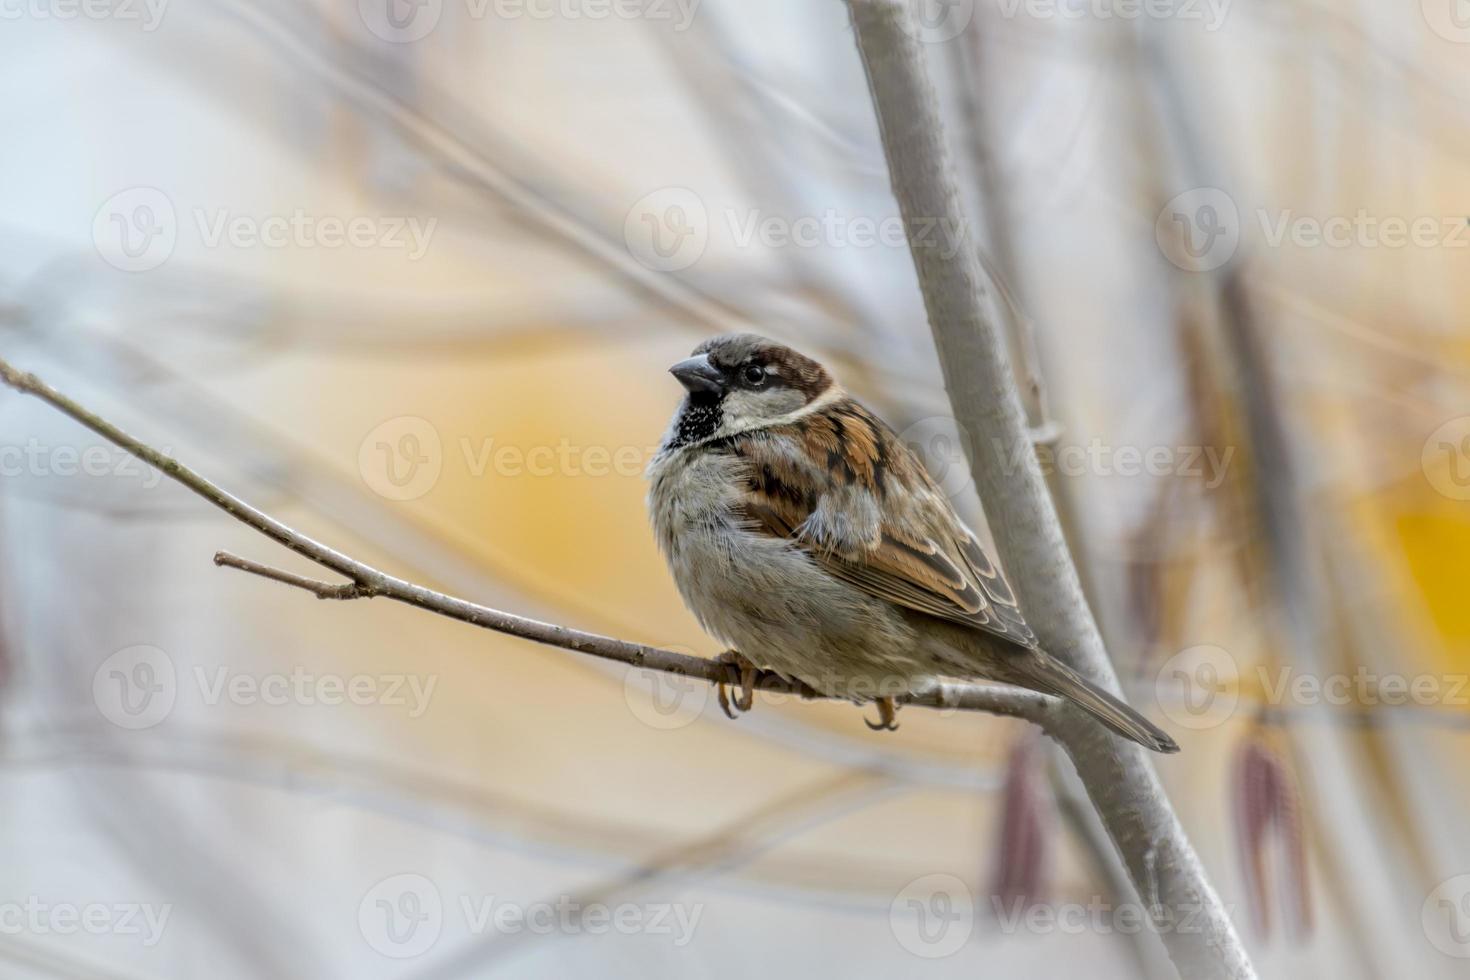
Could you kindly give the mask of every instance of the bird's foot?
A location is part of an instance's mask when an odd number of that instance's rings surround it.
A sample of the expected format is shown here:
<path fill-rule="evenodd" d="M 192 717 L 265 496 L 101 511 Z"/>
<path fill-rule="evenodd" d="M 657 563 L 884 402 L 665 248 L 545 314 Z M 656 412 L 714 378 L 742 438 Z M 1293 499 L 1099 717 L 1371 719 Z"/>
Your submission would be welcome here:
<path fill-rule="evenodd" d="M 757 668 L 736 650 L 726 650 L 717 657 L 716 661 L 726 666 L 730 678 L 728 682 L 717 682 L 718 703 L 724 713 L 732 720 L 738 718 L 739 714 L 750 711 L 753 707 Z M 737 688 L 739 693 L 732 705 L 727 689 L 727 683 Z"/>
<path fill-rule="evenodd" d="M 897 707 L 892 697 L 881 697 L 876 700 L 879 712 L 879 721 L 876 723 L 864 717 L 864 723 L 872 731 L 897 731 L 899 726 L 896 721 Z"/>

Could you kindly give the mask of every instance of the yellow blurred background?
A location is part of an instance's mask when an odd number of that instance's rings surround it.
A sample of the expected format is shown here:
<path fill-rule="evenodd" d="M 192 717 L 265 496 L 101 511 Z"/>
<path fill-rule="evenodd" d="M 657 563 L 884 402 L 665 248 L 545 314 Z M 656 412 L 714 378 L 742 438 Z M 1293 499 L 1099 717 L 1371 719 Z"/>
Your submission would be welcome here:
<path fill-rule="evenodd" d="M 754 328 L 816 355 L 923 454 L 963 512 L 977 516 L 906 247 L 890 235 L 897 211 L 843 4 L 762 0 L 193 0 L 1 3 L 0 352 L 305 533 L 397 575 L 518 614 L 705 656 L 720 652 L 681 605 L 647 528 L 642 471 L 679 401 L 666 367 L 713 333 Z M 904 710 L 899 733 L 869 733 L 860 707 L 762 696 L 750 716 L 726 720 L 709 689 L 552 650 L 379 601 L 336 603 L 210 564 L 216 550 L 320 574 L 34 401 L 0 392 L 0 648 L 5 662 L 0 770 L 0 960 L 11 977 L 889 976 L 1172 976 L 1157 940 L 1119 914 L 1136 901 L 1064 758 L 1017 722 L 954 712 Z M 1264 977 L 1461 976 L 1470 953 L 1470 744 L 1470 349 L 1468 345 L 1470 19 L 1454 0 L 1411 5 L 914 1 L 972 227 L 1018 352 L 1018 373 L 1045 381 L 1037 435 L 1085 584 L 1130 699 L 1178 738 L 1184 751 L 1157 764 L 1176 809 Z"/>

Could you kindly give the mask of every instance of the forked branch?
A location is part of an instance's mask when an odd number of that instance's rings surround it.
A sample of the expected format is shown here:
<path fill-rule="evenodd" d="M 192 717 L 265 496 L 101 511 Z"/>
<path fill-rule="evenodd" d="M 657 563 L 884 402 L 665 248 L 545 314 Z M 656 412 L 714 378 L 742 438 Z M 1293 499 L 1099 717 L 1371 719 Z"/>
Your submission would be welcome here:
<path fill-rule="evenodd" d="M 347 580 L 341 583 L 324 582 L 225 552 L 216 553 L 214 563 L 305 590 L 323 599 L 352 600 L 379 597 L 397 601 L 483 628 L 637 668 L 652 670 L 715 684 L 732 682 L 731 666 L 723 662 L 577 630 L 516 615 L 445 594 L 392 575 L 349 556 L 294 529 L 229 492 L 186 465 L 134 437 L 31 374 L 19 371 L 0 359 L 0 380 L 22 393 L 34 395 L 261 534 Z M 979 711 L 1029 720 L 1044 726 L 1051 716 L 1055 699 L 1019 689 L 973 684 L 945 684 L 925 691 L 895 696 L 896 704 Z M 818 700 L 824 696 L 803 684 L 768 671 L 758 671 L 751 682 L 754 689 Z"/>

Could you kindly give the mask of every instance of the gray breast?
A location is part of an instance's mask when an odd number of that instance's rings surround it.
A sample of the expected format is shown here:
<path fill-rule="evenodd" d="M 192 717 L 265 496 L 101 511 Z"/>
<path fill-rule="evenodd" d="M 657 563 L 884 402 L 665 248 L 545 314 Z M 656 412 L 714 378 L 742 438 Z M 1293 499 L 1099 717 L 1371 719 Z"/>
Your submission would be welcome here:
<path fill-rule="evenodd" d="M 915 636 L 896 609 L 832 577 L 796 544 L 744 527 L 736 511 L 741 495 L 740 461 L 722 454 L 683 449 L 659 457 L 651 468 L 650 510 L 659 542 L 683 598 L 705 629 L 755 662 L 830 690 L 832 677 L 908 662 Z"/>

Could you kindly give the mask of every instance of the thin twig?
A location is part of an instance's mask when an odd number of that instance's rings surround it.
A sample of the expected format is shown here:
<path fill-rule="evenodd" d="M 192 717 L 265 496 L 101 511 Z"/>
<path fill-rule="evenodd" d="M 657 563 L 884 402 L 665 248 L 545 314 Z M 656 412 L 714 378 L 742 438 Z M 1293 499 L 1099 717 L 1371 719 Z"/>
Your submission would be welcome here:
<path fill-rule="evenodd" d="M 299 532 L 220 487 L 186 465 L 135 438 L 30 373 L 22 372 L 0 359 L 0 380 L 20 392 L 34 395 L 261 534 L 349 581 L 342 584 L 326 583 L 221 551 L 214 562 L 302 589 L 324 599 L 387 598 L 483 628 L 637 668 L 663 672 L 717 685 L 731 682 L 730 666 L 723 662 L 644 645 L 518 616 L 436 591 L 389 574 L 353 558 Z M 1046 727 L 1055 699 L 1024 690 L 989 685 L 945 684 L 895 697 L 898 705 L 985 712 L 1028 720 Z M 803 683 L 768 671 L 757 671 L 752 684 L 755 689 L 810 699 L 827 697 Z"/>
<path fill-rule="evenodd" d="M 372 593 L 354 582 L 335 584 L 312 579 L 237 556 L 228 552 L 220 551 L 215 554 L 214 562 L 217 566 L 233 568 L 310 591 L 320 599 L 347 600 L 370 597 Z"/>

